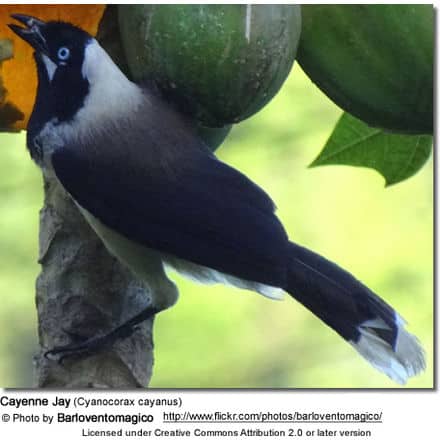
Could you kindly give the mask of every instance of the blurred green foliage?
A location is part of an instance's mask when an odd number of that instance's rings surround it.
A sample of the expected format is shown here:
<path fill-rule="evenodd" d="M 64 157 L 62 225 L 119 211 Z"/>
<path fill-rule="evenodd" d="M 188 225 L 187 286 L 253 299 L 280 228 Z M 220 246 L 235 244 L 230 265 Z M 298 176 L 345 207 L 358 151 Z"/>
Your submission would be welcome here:
<path fill-rule="evenodd" d="M 433 174 L 431 161 L 416 175 L 407 181 L 385 189 L 383 178 L 371 170 L 338 166 L 306 168 L 320 151 L 342 111 L 315 88 L 296 65 L 281 91 L 271 103 L 257 115 L 234 128 L 217 154 L 226 162 L 238 168 L 263 187 L 277 203 L 279 215 L 292 239 L 321 253 L 351 271 L 396 308 L 410 322 L 409 329 L 419 337 L 426 350 L 428 367 L 425 373 L 409 382 L 409 387 L 433 387 Z M 279 302 L 269 300 L 257 294 L 228 287 L 198 285 L 171 273 L 178 283 L 181 295 L 177 306 L 155 318 L 155 368 L 151 387 L 395 387 L 394 383 L 373 369 L 346 343 L 300 305 L 289 298 Z M 34 297 L 34 283 L 39 270 L 37 263 L 38 233 L 38 211 L 42 204 L 43 193 L 40 174 L 26 153 L 24 134 L 13 135 L 1 134 L 0 139 L 0 332 L 0 385 L 10 387 L 32 386 L 32 353 L 36 350 L 37 330 Z"/>

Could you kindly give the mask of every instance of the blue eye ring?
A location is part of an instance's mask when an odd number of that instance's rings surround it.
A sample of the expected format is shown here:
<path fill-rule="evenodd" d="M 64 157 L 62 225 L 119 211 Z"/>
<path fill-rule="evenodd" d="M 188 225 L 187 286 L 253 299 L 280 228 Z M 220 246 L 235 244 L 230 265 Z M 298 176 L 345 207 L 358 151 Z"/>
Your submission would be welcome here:
<path fill-rule="evenodd" d="M 64 46 L 58 49 L 57 55 L 58 59 L 62 61 L 66 61 L 70 56 L 70 49 Z"/>

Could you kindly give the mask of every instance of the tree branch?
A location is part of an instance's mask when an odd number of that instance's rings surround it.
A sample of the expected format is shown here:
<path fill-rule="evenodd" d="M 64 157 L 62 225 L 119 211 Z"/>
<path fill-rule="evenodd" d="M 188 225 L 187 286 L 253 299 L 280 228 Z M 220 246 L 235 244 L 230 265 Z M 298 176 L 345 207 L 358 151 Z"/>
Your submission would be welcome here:
<path fill-rule="evenodd" d="M 35 358 L 36 370 L 36 386 L 41 387 L 61 387 L 122 388 L 147 387 L 151 376 L 153 360 L 152 329 L 152 320 L 147 321 L 130 337 L 115 344 L 111 349 L 85 359 L 69 359 L 61 365 L 44 357 L 44 352 L 54 347 L 71 343 L 71 338 L 66 332 L 88 337 L 107 332 L 138 313 L 148 304 L 148 290 L 131 273 L 106 251 L 102 243 L 84 219 L 70 198 L 54 179 L 44 177 L 45 202 L 40 214 L 40 252 L 39 259 L 42 269 L 37 281 L 36 301 L 38 313 L 40 352 Z M 117 45 L 117 31 L 116 8 L 108 7 L 102 23 L 104 45 L 108 41 Z"/>

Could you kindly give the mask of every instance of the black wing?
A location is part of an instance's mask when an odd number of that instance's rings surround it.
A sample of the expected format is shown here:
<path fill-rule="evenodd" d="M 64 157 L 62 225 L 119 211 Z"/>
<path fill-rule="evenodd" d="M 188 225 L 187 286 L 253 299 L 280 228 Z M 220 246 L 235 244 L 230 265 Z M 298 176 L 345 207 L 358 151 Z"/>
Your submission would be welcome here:
<path fill-rule="evenodd" d="M 281 224 L 274 214 L 274 204 L 267 194 L 245 176 L 217 159 L 202 149 L 194 149 L 185 153 L 185 159 L 173 162 L 173 171 L 168 165 L 153 163 L 160 158 L 150 156 L 142 159 L 121 148 L 111 150 L 104 156 L 100 155 L 92 148 L 70 147 L 56 150 L 52 157 L 53 167 L 58 178 L 64 187 L 79 204 L 109 227 L 130 239 L 155 249 L 244 279 L 281 287 L 285 285 L 288 238 Z"/>

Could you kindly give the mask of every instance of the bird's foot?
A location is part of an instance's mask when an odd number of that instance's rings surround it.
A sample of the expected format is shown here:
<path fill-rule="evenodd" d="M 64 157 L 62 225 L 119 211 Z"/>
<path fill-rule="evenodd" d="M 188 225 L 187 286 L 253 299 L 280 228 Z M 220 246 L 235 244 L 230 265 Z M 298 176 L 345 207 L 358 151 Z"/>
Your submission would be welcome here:
<path fill-rule="evenodd" d="M 127 326 L 123 325 L 104 335 L 96 336 L 88 339 L 78 335 L 73 335 L 69 332 L 67 332 L 75 341 L 74 343 L 56 347 L 45 352 L 44 355 L 47 359 L 55 360 L 61 365 L 66 359 L 73 358 L 81 358 L 93 355 L 110 348 L 120 339 L 124 339 L 132 335 L 135 331 L 139 329 L 139 325 L 133 326 Z M 83 342 L 77 342 L 81 340 Z"/>
<path fill-rule="evenodd" d="M 56 347 L 45 352 L 44 355 L 47 359 L 55 360 L 61 365 L 66 359 L 73 358 L 83 358 L 93 355 L 110 348 L 114 345 L 116 341 L 130 337 L 135 332 L 140 328 L 139 324 L 145 320 L 155 315 L 159 311 L 154 308 L 148 308 L 123 324 L 106 334 L 89 338 L 87 338 L 72 332 L 64 330 L 71 338 L 74 342 L 70 344 Z"/>

